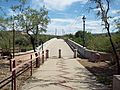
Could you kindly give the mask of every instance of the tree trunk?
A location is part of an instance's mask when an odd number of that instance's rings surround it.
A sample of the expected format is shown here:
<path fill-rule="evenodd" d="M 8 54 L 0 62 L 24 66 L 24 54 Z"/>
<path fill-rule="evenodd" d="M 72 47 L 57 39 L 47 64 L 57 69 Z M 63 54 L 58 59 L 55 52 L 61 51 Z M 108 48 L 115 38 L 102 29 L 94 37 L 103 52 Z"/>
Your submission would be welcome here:
<path fill-rule="evenodd" d="M 29 35 L 31 42 L 34 52 L 36 52 L 35 47 L 35 40 L 32 36 L 32 35 L 27 32 L 30 30 L 28 30 L 26 25 L 27 34 Z"/>
<path fill-rule="evenodd" d="M 117 72 L 119 76 L 120 74 L 120 67 L 119 58 L 117 54 L 117 51 L 116 50 L 113 42 L 111 36 L 109 29 L 109 23 L 107 29 L 107 30 L 110 42 L 112 46 L 113 51 L 115 55 L 117 66 Z"/>
<path fill-rule="evenodd" d="M 35 47 L 35 41 L 32 36 L 30 36 L 31 42 L 34 52 L 36 52 Z"/>
<path fill-rule="evenodd" d="M 33 37 L 32 36 L 30 37 L 33 48 L 34 52 L 36 52 L 35 47 L 35 41 Z M 36 68 L 39 68 L 40 64 L 40 61 L 37 57 L 36 59 Z M 36 58 L 38 55 L 38 53 L 35 53 Z"/>
<path fill-rule="evenodd" d="M 32 35 L 27 32 L 27 33 L 30 37 L 31 42 L 34 52 L 36 52 L 36 51 L 35 48 L 35 39 L 36 38 L 32 37 Z M 36 59 L 36 67 L 37 69 L 40 65 L 40 60 L 37 58 Z M 38 55 L 39 54 L 35 53 L 36 58 Z"/>

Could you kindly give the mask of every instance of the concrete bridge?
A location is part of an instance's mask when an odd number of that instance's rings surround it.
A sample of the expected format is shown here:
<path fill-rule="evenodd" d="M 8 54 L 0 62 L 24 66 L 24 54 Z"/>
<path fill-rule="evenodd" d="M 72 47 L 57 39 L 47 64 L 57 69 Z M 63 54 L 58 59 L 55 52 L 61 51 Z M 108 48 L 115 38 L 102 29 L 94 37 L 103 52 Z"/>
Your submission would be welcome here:
<path fill-rule="evenodd" d="M 45 63 L 38 68 L 30 79 L 25 82 L 22 88 L 22 90 L 108 90 L 105 86 L 101 84 L 96 81 L 96 77 L 91 73 L 82 65 L 77 61 L 81 59 L 79 58 L 73 58 L 74 54 L 73 52 L 66 42 L 62 39 L 52 39 L 44 44 L 44 50 L 48 49 L 49 51 L 49 57 L 45 62 Z M 58 52 L 59 54 L 59 49 L 61 49 L 61 58 L 57 58 L 59 57 Z"/>

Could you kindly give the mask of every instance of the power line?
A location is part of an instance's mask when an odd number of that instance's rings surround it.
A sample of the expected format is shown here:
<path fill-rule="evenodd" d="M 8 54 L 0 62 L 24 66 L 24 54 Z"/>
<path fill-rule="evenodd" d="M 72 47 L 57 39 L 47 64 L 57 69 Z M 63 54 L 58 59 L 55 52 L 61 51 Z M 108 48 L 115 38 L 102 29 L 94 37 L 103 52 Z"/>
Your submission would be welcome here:
<path fill-rule="evenodd" d="M 76 16 L 74 20 L 74 22 L 73 22 L 66 26 L 68 27 L 72 27 L 74 25 L 81 19 L 80 14 Z M 84 8 L 86 4 L 85 3 L 82 9 L 80 10 L 83 10 L 79 12 L 82 13 L 86 13 L 87 11 L 88 10 L 84 10 Z M 81 14 L 81 16 L 82 16 L 82 15 Z"/>

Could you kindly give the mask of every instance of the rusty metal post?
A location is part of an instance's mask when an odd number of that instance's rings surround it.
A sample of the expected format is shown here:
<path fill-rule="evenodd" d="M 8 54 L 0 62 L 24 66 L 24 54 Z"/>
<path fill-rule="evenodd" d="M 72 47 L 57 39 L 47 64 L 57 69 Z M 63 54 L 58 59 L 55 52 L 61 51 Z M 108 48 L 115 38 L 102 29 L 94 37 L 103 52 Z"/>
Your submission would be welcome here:
<path fill-rule="evenodd" d="M 49 50 L 46 50 L 46 59 L 49 58 Z"/>
<path fill-rule="evenodd" d="M 30 63 L 31 67 L 30 65 L 31 69 L 31 73 L 30 73 L 32 77 L 32 54 L 30 57 L 31 61 Z"/>
<path fill-rule="evenodd" d="M 12 90 L 17 90 L 16 81 L 16 70 L 12 71 Z M 13 68 L 17 67 L 16 66 L 16 61 L 14 59 L 13 64 Z"/>
<path fill-rule="evenodd" d="M 61 49 L 59 49 L 59 58 L 61 58 Z"/>
<path fill-rule="evenodd" d="M 42 65 L 44 62 L 44 51 L 42 51 Z"/>
<path fill-rule="evenodd" d="M 74 49 L 74 58 L 77 58 L 77 49 Z"/>

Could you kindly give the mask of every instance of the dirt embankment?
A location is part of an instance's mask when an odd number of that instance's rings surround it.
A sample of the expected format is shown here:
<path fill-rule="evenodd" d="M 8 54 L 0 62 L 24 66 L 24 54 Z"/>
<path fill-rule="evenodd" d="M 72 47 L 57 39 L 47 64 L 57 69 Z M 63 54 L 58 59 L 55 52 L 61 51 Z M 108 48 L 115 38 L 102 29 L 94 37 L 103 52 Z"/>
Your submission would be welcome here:
<path fill-rule="evenodd" d="M 80 63 L 84 66 L 92 73 L 96 76 L 98 82 L 102 83 L 106 85 L 111 88 L 112 88 L 112 83 L 113 75 L 117 74 L 117 70 L 116 65 L 112 65 L 106 62 L 99 62 L 93 63 L 95 62 L 90 62 L 86 59 L 80 59 L 78 60 L 79 62 Z"/>

